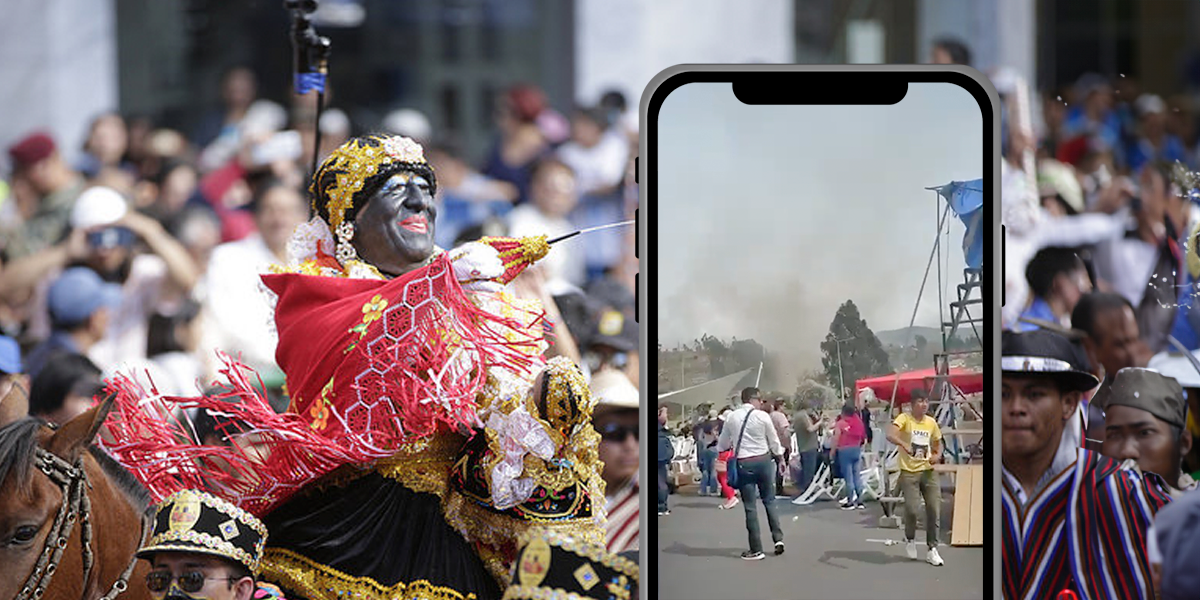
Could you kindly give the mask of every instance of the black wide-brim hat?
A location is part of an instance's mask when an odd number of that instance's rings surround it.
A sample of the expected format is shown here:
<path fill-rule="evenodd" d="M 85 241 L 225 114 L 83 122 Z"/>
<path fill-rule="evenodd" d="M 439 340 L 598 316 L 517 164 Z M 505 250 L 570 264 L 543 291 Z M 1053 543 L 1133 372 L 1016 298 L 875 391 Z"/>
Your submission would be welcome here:
<path fill-rule="evenodd" d="M 626 557 L 609 553 L 601 546 L 582 544 L 548 531 L 540 531 L 526 537 L 527 541 L 516 558 L 513 581 L 504 593 L 503 600 L 542 600 L 546 598 L 593 598 L 601 600 L 630 600 L 637 587 L 639 576 L 638 565 Z"/>
<path fill-rule="evenodd" d="M 155 553 L 165 551 L 204 554 L 227 559 L 243 565 L 252 573 L 257 574 L 268 531 L 260 520 L 233 504 L 210 494 L 194 490 L 182 490 L 171 495 L 160 503 L 155 515 L 152 536 L 146 546 L 138 550 L 137 558 L 152 559 Z"/>
<path fill-rule="evenodd" d="M 1021 333 L 1006 331 L 1002 334 L 1001 362 L 1002 372 L 1032 376 L 1044 376 L 1054 379 L 1066 391 L 1086 392 L 1097 387 L 1101 381 L 1087 370 L 1088 362 L 1081 348 L 1063 335 L 1048 330 L 1040 329 Z"/>

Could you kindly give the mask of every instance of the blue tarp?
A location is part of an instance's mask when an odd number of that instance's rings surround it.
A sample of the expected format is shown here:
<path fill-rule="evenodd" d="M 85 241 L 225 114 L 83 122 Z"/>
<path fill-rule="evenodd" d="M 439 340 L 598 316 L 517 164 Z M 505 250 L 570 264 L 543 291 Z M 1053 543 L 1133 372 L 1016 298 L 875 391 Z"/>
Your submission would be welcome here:
<path fill-rule="evenodd" d="M 953 182 L 937 188 L 938 194 L 948 202 L 951 208 L 964 224 L 966 228 L 963 241 L 963 249 L 967 268 L 982 269 L 983 253 L 983 212 L 983 179 L 967 181 Z"/>

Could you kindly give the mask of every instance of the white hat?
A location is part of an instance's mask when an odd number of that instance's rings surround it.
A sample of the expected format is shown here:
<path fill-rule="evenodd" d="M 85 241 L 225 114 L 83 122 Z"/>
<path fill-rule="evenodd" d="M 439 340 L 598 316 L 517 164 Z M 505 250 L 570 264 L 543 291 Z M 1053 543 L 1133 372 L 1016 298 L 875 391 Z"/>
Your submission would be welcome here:
<path fill-rule="evenodd" d="M 1186 356 L 1177 353 L 1161 352 L 1152 357 L 1148 364 L 1148 368 L 1158 372 L 1164 376 L 1176 379 L 1180 386 L 1186 388 L 1200 388 L 1200 374 Z M 1200 350 L 1193 351 L 1193 355 L 1200 359 Z"/>
<path fill-rule="evenodd" d="M 640 394 L 637 388 L 624 373 L 611 369 L 604 369 L 592 375 L 590 386 L 597 403 L 597 408 L 605 407 L 618 408 L 638 408 L 640 404 Z"/>
<path fill-rule="evenodd" d="M 333 136 L 340 135 L 349 135 L 351 128 L 351 121 L 344 111 L 336 108 L 331 108 L 322 112 L 320 119 L 320 130 L 323 135 Z"/>
<path fill-rule="evenodd" d="M 384 129 L 391 133 L 419 140 L 429 141 L 432 135 L 432 127 L 427 117 L 422 113 L 414 109 L 404 108 L 390 112 L 384 119 L 382 124 Z"/>
<path fill-rule="evenodd" d="M 278 104 L 267 100 L 258 100 L 253 103 L 248 108 L 240 123 L 240 128 L 243 134 L 250 136 L 260 134 L 272 133 L 281 130 L 286 126 L 288 118 L 287 110 Z"/>
<path fill-rule="evenodd" d="M 100 186 L 86 189 L 77 199 L 70 215 L 70 224 L 73 229 L 89 229 L 100 226 L 109 225 L 123 218 L 128 210 L 127 202 L 121 194 L 111 188 Z"/>
<path fill-rule="evenodd" d="M 1076 176 L 1074 167 L 1052 159 L 1044 159 L 1038 163 L 1037 176 L 1040 194 L 1059 195 L 1077 214 L 1085 211 L 1085 201 L 1082 186 Z"/>
<path fill-rule="evenodd" d="M 1135 103 L 1135 107 L 1139 116 L 1150 114 L 1162 114 L 1166 112 L 1166 105 L 1162 98 L 1153 94 L 1144 94 L 1139 96 Z"/>
<path fill-rule="evenodd" d="M 1018 72 L 1012 67 L 1002 66 L 994 70 L 991 74 L 990 79 L 997 91 L 999 95 L 1010 95 L 1015 93 L 1017 85 L 1021 78 Z"/>

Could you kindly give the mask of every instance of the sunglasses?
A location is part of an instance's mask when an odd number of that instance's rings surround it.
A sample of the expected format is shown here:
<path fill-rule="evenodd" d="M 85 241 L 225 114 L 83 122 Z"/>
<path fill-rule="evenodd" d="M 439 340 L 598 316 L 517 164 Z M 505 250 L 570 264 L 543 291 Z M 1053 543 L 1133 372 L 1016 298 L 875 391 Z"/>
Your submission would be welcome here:
<path fill-rule="evenodd" d="M 603 441 L 610 442 L 622 442 L 626 440 L 628 436 L 632 435 L 635 440 L 639 440 L 639 429 L 635 426 L 632 427 L 613 423 L 602 427 L 599 431 Z"/>
<path fill-rule="evenodd" d="M 197 593 L 204 587 L 206 581 L 214 580 L 225 581 L 235 581 L 236 577 L 224 577 L 208 578 L 202 571 L 188 571 L 176 576 L 168 571 L 154 571 L 146 575 L 146 584 L 149 591 L 158 593 L 165 592 L 168 588 L 172 580 L 177 580 L 181 590 L 188 593 Z"/>

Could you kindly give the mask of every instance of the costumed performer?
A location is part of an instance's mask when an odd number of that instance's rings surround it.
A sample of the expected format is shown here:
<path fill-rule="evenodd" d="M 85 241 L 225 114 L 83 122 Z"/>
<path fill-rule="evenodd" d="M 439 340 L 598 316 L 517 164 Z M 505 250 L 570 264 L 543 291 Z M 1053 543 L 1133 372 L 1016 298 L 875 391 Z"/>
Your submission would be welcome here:
<path fill-rule="evenodd" d="M 290 265 L 262 279 L 276 299 L 277 361 L 287 378 L 290 407 L 283 415 L 273 413 L 245 367 L 227 358 L 225 393 L 203 398 L 162 398 L 127 376 L 111 379 L 119 410 L 110 420 L 106 447 L 159 498 L 182 488 L 202 486 L 262 517 L 271 534 L 261 566 L 263 579 L 279 584 L 289 596 L 314 600 L 349 596 L 447 600 L 500 598 L 510 579 L 522 532 L 547 529 L 576 543 L 603 545 L 605 496 L 591 420 L 593 401 L 579 368 L 565 358 L 543 359 L 545 317 L 539 302 L 518 300 L 503 285 L 549 250 L 545 238 L 483 239 L 448 252 L 434 246 L 436 180 L 418 144 L 406 138 L 374 135 L 350 139 L 329 156 L 315 173 L 311 189 L 316 217 L 298 229 L 289 247 Z M 194 406 L 221 417 L 226 446 L 205 446 L 180 439 L 180 424 L 168 424 L 170 409 Z"/>

